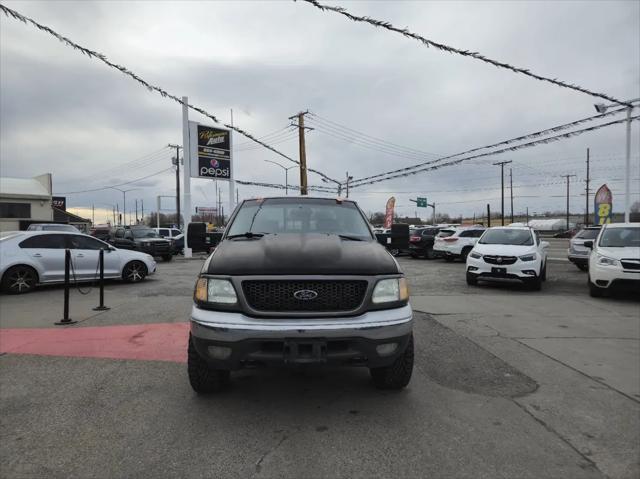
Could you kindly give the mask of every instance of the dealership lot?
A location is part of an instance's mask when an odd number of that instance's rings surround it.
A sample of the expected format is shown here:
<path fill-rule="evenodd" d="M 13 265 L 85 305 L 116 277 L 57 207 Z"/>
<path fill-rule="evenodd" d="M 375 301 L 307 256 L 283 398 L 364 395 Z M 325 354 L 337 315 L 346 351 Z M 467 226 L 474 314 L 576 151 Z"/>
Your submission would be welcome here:
<path fill-rule="evenodd" d="M 139 284 L 109 283 L 106 289 L 107 312 L 94 312 L 98 291 L 72 292 L 71 316 L 78 324 L 53 329 L 62 312 L 62 287 L 47 287 L 26 296 L 0 296 L 0 476 L 7 477 L 320 477 L 637 477 L 639 473 L 640 355 L 640 303 L 632 297 L 589 298 L 585 274 L 566 261 L 566 241 L 553 240 L 547 281 L 540 293 L 516 285 L 466 286 L 462 263 L 398 258 L 410 282 L 415 313 L 416 367 L 410 386 L 400 393 L 374 390 L 365 369 L 299 370 L 252 370 L 235 373 L 232 390 L 218 396 L 198 397 L 190 389 L 186 374 L 186 337 L 193 285 L 203 259 L 159 264 L 158 274 Z"/>

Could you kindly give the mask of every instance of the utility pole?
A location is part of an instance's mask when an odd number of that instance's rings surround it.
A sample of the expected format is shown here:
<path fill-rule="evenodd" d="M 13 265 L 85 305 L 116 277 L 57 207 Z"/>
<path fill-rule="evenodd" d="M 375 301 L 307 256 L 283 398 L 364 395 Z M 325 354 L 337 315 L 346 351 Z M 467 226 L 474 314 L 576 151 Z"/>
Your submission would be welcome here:
<path fill-rule="evenodd" d="M 179 156 L 179 152 L 182 147 L 181 145 L 168 144 L 168 147 L 176 149 L 176 155 L 175 159 L 172 159 L 172 164 L 174 164 L 176 168 L 176 211 L 177 217 L 176 222 L 179 229 L 181 225 L 180 208 L 180 178 L 179 163 L 180 165 Z M 184 173 L 187 174 L 187 172 Z"/>
<path fill-rule="evenodd" d="M 143 199 L 141 199 L 141 221 L 144 225 L 144 206 Z"/>
<path fill-rule="evenodd" d="M 135 223 L 133 224 L 138 224 L 138 201 L 139 200 L 135 199 Z"/>
<path fill-rule="evenodd" d="M 489 228 L 491 227 L 490 204 L 487 204 L 487 227 Z"/>
<path fill-rule="evenodd" d="M 353 181 L 353 176 L 349 176 L 348 170 L 346 173 L 346 196 L 348 199 L 349 195 L 349 183 L 352 179 Z"/>
<path fill-rule="evenodd" d="M 113 214 L 113 226 L 116 226 L 116 209 L 115 205 L 112 206 Z"/>
<path fill-rule="evenodd" d="M 119 227 L 120 223 L 120 217 L 119 206 L 116 202 L 117 219 L 118 218 L 117 224 Z"/>
<path fill-rule="evenodd" d="M 95 225 L 95 209 L 93 203 L 92 206 L 92 225 Z"/>
<path fill-rule="evenodd" d="M 307 111 L 299 113 L 288 118 L 292 120 L 297 117 L 297 125 L 299 134 L 299 150 L 300 172 L 300 195 L 308 195 L 307 180 L 306 151 L 305 140 L 305 129 L 311 130 L 314 128 L 304 127 L 304 116 L 309 113 Z"/>
<path fill-rule="evenodd" d="M 570 189 L 569 187 L 570 183 L 570 179 L 571 177 L 575 177 L 577 175 L 562 175 L 566 180 L 566 229 L 569 230 L 569 218 L 570 214 L 569 207 L 569 197 L 570 199 L 569 193 Z"/>
<path fill-rule="evenodd" d="M 528 207 L 526 207 L 526 224 L 528 227 L 529 223 L 529 214 Z"/>
<path fill-rule="evenodd" d="M 493 163 L 494 166 L 500 165 L 501 167 L 501 222 L 503 227 L 504 225 L 504 165 L 512 162 L 510 159 L 509 161 L 505 161 L 501 162 Z"/>
<path fill-rule="evenodd" d="M 513 191 L 512 174 L 512 170 L 511 167 L 509 171 L 510 177 L 510 213 L 511 223 L 515 222 L 514 221 L 513 199 Z"/>
<path fill-rule="evenodd" d="M 590 173 L 589 169 L 590 165 L 590 149 L 587 147 L 586 167 L 585 194 L 586 197 L 585 202 L 585 213 L 584 222 L 585 226 L 589 226 L 589 193 Z"/>

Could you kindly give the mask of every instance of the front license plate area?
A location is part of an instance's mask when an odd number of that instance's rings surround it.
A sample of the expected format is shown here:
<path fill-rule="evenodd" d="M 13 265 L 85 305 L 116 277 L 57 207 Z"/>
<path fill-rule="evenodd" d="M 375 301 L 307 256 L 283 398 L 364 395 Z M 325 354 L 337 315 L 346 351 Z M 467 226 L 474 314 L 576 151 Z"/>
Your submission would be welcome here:
<path fill-rule="evenodd" d="M 299 364 L 326 363 L 327 345 L 326 341 L 320 340 L 287 340 L 284 344 L 284 359 L 285 363 Z"/>
<path fill-rule="evenodd" d="M 492 267 L 492 272 L 494 275 L 501 276 L 506 276 L 507 272 L 507 269 L 505 268 L 496 267 Z"/>

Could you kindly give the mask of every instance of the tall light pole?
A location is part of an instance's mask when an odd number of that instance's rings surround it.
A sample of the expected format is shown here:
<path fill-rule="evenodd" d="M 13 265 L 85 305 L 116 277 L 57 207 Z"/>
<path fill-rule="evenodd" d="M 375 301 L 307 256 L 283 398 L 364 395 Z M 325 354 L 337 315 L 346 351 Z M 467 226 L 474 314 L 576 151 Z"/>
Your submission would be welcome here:
<path fill-rule="evenodd" d="M 507 164 L 512 163 L 512 159 L 508 161 L 504 161 L 495 163 L 492 164 L 495 166 L 501 166 L 501 225 L 504 226 L 504 165 Z"/>
<path fill-rule="evenodd" d="M 136 188 L 125 190 L 120 189 L 116 187 L 110 187 L 108 188 L 113 189 L 119 191 L 123 194 L 123 209 L 122 209 L 124 216 L 124 222 L 125 226 L 127 224 L 126 215 L 126 193 L 132 191 L 137 190 L 137 188 Z"/>
<path fill-rule="evenodd" d="M 635 108 L 639 105 L 627 106 L 626 139 L 626 151 L 625 174 L 625 222 L 630 222 L 630 216 L 631 194 L 630 190 L 631 164 L 630 159 L 631 137 L 631 115 L 633 108 Z M 617 104 L 612 104 L 608 105 L 600 104 L 595 104 L 594 107 L 598 113 L 605 113 L 607 109 L 613 106 L 620 106 Z M 640 97 L 632 100 L 626 101 L 623 103 L 631 104 L 640 101 Z"/>
<path fill-rule="evenodd" d="M 266 162 L 271 163 L 280 167 L 284 170 L 285 170 L 285 194 L 288 195 L 288 170 L 298 167 L 298 165 L 295 165 L 290 167 L 286 167 L 279 163 L 271 160 L 263 160 Z"/>

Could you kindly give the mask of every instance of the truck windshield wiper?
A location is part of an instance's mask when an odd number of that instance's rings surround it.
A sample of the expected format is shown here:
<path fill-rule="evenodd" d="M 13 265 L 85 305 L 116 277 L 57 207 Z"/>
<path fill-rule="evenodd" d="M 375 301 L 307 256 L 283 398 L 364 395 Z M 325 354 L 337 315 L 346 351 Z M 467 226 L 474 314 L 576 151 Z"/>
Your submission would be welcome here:
<path fill-rule="evenodd" d="M 271 234 L 269 233 L 253 232 L 249 231 L 244 233 L 231 235 L 227 236 L 226 239 L 230 239 L 242 237 L 247 238 L 258 238 L 262 237 L 267 234 Z"/>

